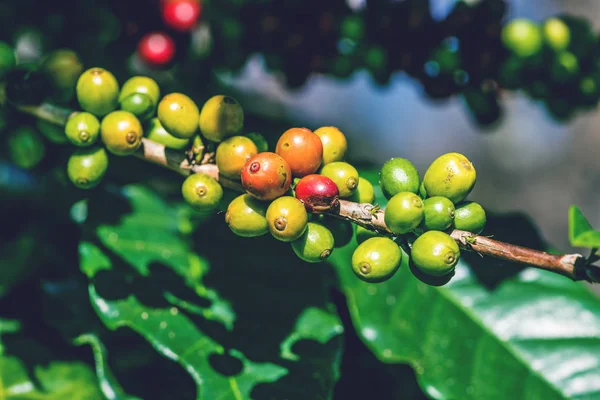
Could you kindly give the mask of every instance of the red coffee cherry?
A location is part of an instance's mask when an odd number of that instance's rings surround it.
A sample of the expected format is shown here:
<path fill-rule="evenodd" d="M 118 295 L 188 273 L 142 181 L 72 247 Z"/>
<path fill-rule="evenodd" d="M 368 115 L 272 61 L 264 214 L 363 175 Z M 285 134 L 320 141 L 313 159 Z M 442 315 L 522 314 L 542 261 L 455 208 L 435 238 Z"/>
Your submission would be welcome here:
<path fill-rule="evenodd" d="M 303 202 L 307 211 L 311 213 L 319 213 L 327 211 L 339 205 L 339 191 L 337 186 L 334 181 L 329 178 L 322 175 L 314 174 L 306 176 L 299 181 L 295 188 L 296 198 Z"/>
<path fill-rule="evenodd" d="M 141 58 L 147 63 L 153 66 L 163 66 L 171 62 L 175 54 L 175 44 L 172 38 L 163 32 L 153 32 L 144 36 L 140 41 L 138 47 L 138 52 Z"/>
<path fill-rule="evenodd" d="M 290 187 L 292 180 L 292 173 L 290 167 L 286 161 L 277 154 L 269 152 L 262 152 L 249 159 L 242 170 L 241 175 L 241 181 L 244 188 L 250 195 L 260 200 L 272 200 L 285 194 Z"/>
<path fill-rule="evenodd" d="M 200 16 L 202 9 L 202 3 L 198 0 L 168 0 L 163 2 L 162 9 L 162 18 L 166 25 L 176 30 L 184 32 L 192 30 L 196 24 Z"/>

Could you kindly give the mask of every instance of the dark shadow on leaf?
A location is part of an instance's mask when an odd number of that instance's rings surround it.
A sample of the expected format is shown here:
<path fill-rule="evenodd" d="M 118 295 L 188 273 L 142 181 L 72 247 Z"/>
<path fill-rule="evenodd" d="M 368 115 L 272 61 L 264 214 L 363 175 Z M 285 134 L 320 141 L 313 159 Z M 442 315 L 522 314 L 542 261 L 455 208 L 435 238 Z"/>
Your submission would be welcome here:
<path fill-rule="evenodd" d="M 239 374 L 243 369 L 243 365 L 242 361 L 238 358 L 230 354 L 221 354 L 213 353 L 209 355 L 209 362 L 213 369 L 217 372 L 225 376 L 235 376 Z"/>

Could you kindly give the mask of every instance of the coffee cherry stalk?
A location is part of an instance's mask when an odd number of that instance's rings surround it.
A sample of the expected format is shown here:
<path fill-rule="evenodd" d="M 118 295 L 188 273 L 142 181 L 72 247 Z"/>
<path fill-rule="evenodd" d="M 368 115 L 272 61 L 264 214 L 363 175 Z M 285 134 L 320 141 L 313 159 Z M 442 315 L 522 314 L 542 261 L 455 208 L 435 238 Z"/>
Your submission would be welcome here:
<path fill-rule="evenodd" d="M 159 87 L 151 78 L 139 76 L 130 78 L 121 88 L 110 71 L 93 67 L 82 73 L 77 82 L 75 92 L 82 111 L 73 111 L 47 103 L 35 105 L 13 103 L 18 110 L 35 116 L 41 121 L 64 127 L 65 141 L 79 147 L 68 161 L 68 175 L 74 185 L 82 189 L 93 188 L 100 183 L 110 163 L 110 157 L 131 155 L 163 166 L 186 176 L 182 185 L 182 196 L 192 208 L 203 214 L 215 213 L 222 202 L 225 188 L 241 192 L 227 207 L 224 220 L 234 234 L 244 237 L 255 237 L 270 234 L 277 240 L 290 243 L 292 251 L 305 262 L 314 263 L 325 261 L 336 248 L 349 244 L 354 233 L 358 242 L 350 266 L 359 279 L 372 283 L 384 282 L 395 275 L 407 255 L 410 269 L 417 278 L 428 284 L 438 286 L 447 283 L 453 276 L 462 251 L 471 251 L 555 272 L 574 280 L 594 281 L 593 266 L 580 254 L 554 255 L 501 242 L 479 235 L 486 223 L 485 210 L 478 203 L 466 200 L 476 182 L 476 169 L 466 156 L 458 153 L 444 154 L 432 162 L 422 177 L 410 160 L 402 158 L 389 159 L 382 167 L 379 184 L 388 202 L 385 210 L 375 203 L 374 188 L 345 158 L 348 145 L 344 134 L 336 127 L 322 127 L 314 131 L 306 128 L 292 128 L 283 133 L 272 152 L 263 136 L 257 133 L 243 134 L 244 113 L 241 105 L 233 97 L 218 95 L 210 98 L 200 107 L 189 97 L 181 93 L 161 95 Z"/>

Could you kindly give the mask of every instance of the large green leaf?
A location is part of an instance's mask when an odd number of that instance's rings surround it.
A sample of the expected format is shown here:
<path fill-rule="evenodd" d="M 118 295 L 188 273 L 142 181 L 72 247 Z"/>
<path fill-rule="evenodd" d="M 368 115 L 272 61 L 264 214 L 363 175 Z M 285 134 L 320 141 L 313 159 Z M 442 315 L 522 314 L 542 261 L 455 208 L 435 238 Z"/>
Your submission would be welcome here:
<path fill-rule="evenodd" d="M 349 266 L 355 243 L 333 254 L 332 258 L 342 282 L 354 324 L 362 338 L 381 360 L 391 363 L 411 363 L 415 369 L 422 387 L 430 397 L 438 399 L 600 399 L 600 301 L 582 285 L 548 272 L 526 269 L 492 289 L 485 286 L 477 279 L 464 259 L 458 264 L 454 279 L 444 287 L 432 287 L 419 282 L 409 271 L 406 253 L 399 272 L 389 281 L 379 284 L 368 284 L 357 279 Z M 480 263 L 489 265 L 491 260 L 482 259 Z"/>
<path fill-rule="evenodd" d="M 89 291 L 92 303 L 101 319 L 110 329 L 131 328 L 145 339 L 162 355 L 182 365 L 197 384 L 197 399 L 302 398 L 329 399 L 339 375 L 342 325 L 329 298 L 329 288 L 335 284 L 333 271 L 322 265 L 309 276 L 304 270 L 308 266 L 297 259 L 288 245 L 267 237 L 251 240 L 234 237 L 220 218 L 193 236 L 185 236 L 176 205 L 170 205 L 151 192 L 136 186 L 128 186 L 117 197 L 123 211 L 121 218 L 105 222 L 100 212 L 111 200 L 91 201 L 82 223 L 85 230 L 96 232 L 80 244 L 81 269 L 91 280 Z"/>
<path fill-rule="evenodd" d="M 600 231 L 594 230 L 578 206 L 571 206 L 569 210 L 569 238 L 571 245 L 578 247 L 593 248 L 600 248 Z"/>

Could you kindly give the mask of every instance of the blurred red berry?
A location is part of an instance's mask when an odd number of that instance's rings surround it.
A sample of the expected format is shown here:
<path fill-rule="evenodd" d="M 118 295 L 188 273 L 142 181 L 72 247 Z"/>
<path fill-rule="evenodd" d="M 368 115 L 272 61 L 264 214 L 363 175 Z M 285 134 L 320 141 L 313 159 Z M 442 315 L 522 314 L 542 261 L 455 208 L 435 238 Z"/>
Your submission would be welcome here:
<path fill-rule="evenodd" d="M 161 66 L 169 63 L 173 58 L 175 54 L 175 44 L 172 38 L 166 34 L 161 32 L 155 32 L 145 35 L 139 42 L 138 50 L 141 58 L 150 65 L 154 65 Z"/>
<path fill-rule="evenodd" d="M 164 2 L 162 8 L 162 16 L 166 25 L 173 29 L 180 31 L 189 31 L 195 26 L 199 18 L 202 8 L 200 0 L 170 0 Z"/>

